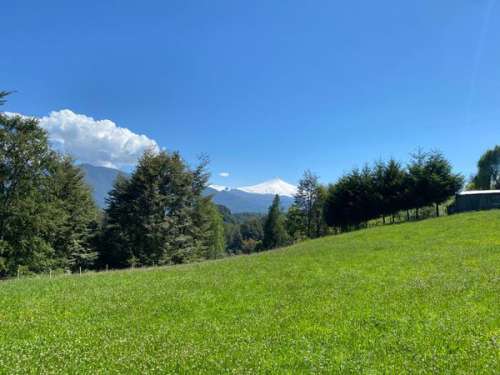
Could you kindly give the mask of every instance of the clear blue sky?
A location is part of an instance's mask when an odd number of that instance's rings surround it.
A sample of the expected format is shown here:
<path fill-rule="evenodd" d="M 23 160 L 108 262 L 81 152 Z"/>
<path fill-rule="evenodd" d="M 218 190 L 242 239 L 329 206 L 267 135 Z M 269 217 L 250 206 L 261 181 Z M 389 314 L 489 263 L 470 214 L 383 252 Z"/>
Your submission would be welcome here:
<path fill-rule="evenodd" d="M 393 157 L 405 162 L 409 153 L 418 147 L 440 149 L 450 158 L 457 170 L 467 175 L 474 171 L 477 159 L 485 149 L 500 143 L 500 5 L 491 0 L 351 1 L 89 1 L 16 1 L 3 1 L 1 8 L 2 18 L 0 70 L 0 89 L 17 90 L 4 110 L 40 116 L 65 108 L 98 119 L 108 119 L 136 133 L 145 134 L 167 149 L 178 149 L 191 162 L 201 151 L 210 155 L 213 182 L 233 186 L 255 183 L 277 176 L 296 184 L 304 169 L 311 168 L 325 182 L 333 181 L 345 170 L 375 159 Z M 223 170 L 231 174 L 226 179 L 216 175 Z"/>

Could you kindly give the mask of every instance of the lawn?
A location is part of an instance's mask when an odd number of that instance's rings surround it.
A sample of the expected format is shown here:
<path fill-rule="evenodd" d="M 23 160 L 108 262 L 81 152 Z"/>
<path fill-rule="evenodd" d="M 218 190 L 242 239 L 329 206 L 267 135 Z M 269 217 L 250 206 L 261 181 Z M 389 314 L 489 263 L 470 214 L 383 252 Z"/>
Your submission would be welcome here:
<path fill-rule="evenodd" d="M 301 243 L 291 247 L 250 256 L 241 256 L 191 265 L 66 276 L 5 281 L 0 283 L 0 373 L 90 373 L 94 374 L 133 373 L 305 373 L 430 373 L 463 374 L 500 373 L 500 214 L 500 210 L 452 216 L 412 223 L 385 226 Z"/>

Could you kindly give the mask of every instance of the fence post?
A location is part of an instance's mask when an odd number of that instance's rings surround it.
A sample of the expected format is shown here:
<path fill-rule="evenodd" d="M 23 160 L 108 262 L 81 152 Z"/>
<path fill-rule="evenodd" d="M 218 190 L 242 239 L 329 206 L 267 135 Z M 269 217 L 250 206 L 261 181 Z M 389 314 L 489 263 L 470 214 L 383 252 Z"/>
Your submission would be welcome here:
<path fill-rule="evenodd" d="M 79 267 L 79 271 L 80 277 L 82 273 L 81 266 Z"/>
<path fill-rule="evenodd" d="M 52 271 L 53 270 L 49 269 L 49 278 L 53 277 L 52 276 Z"/>
<path fill-rule="evenodd" d="M 108 271 L 108 268 L 109 270 L 107 263 L 106 265 L 106 271 Z"/>
<path fill-rule="evenodd" d="M 20 279 L 20 266 L 18 266 L 17 273 L 17 279 Z"/>

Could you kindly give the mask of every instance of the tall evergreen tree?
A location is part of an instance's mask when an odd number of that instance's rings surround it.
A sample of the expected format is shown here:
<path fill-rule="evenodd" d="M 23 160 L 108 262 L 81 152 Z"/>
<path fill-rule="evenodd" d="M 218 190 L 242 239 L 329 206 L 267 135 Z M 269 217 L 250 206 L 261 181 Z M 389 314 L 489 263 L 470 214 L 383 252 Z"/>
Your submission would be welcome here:
<path fill-rule="evenodd" d="M 405 191 L 405 184 L 407 173 L 400 163 L 391 158 L 385 167 L 385 178 L 387 191 L 384 199 L 384 203 L 388 208 L 388 213 L 393 216 L 398 212 L 404 209 Z"/>
<path fill-rule="evenodd" d="M 208 212 L 210 225 L 208 233 L 209 233 L 207 244 L 207 249 L 208 251 L 205 256 L 208 259 L 216 259 L 221 257 L 224 255 L 225 247 L 225 243 L 224 228 L 222 216 L 217 209 L 215 205 L 211 202 L 209 202 L 210 211 Z"/>
<path fill-rule="evenodd" d="M 276 195 L 273 200 L 273 202 L 269 209 L 264 225 L 264 230 L 263 247 L 266 249 L 270 249 L 286 245 L 288 241 L 288 237 L 285 228 L 283 215 L 281 211 L 280 200 L 279 195 Z"/>
<path fill-rule="evenodd" d="M 325 211 L 325 215 L 328 225 L 336 227 L 343 231 L 348 230 L 353 227 L 358 228 L 362 223 L 366 223 L 379 215 L 380 204 L 375 185 L 373 172 L 367 165 L 361 170 L 355 169 L 340 178 L 337 183 L 329 187 L 324 207 Z"/>
<path fill-rule="evenodd" d="M 435 151 L 428 154 L 425 166 L 425 175 L 427 179 L 428 193 L 428 198 L 431 204 L 435 204 L 436 216 L 439 216 L 439 205 L 446 201 L 458 191 L 463 186 L 464 180 L 460 174 L 453 174 L 451 163 L 445 158 L 443 154 L 437 151 Z"/>
<path fill-rule="evenodd" d="M 326 222 L 325 215 L 325 204 L 327 196 L 327 191 L 325 187 L 320 184 L 317 189 L 316 198 L 312 208 L 313 214 L 313 234 L 312 232 L 313 237 L 318 237 L 322 236 L 326 234 L 328 229 Z"/>
<path fill-rule="evenodd" d="M 453 174 L 450 162 L 439 152 L 435 151 L 427 153 L 420 151 L 412 156 L 412 160 L 408 167 L 408 200 L 412 202 L 412 206 L 416 209 L 417 219 L 419 216 L 419 209 L 426 206 L 435 205 L 436 211 L 436 215 L 439 215 L 439 205 L 448 199 L 462 187 L 463 183 L 463 177 L 458 174 Z"/>
<path fill-rule="evenodd" d="M 404 208 L 404 197 L 406 172 L 396 160 L 390 159 L 387 163 L 381 162 L 376 163 L 374 170 L 374 198 L 376 201 L 377 209 L 377 213 L 382 215 L 383 221 L 385 224 L 385 216 L 389 215 L 393 216 Z"/>
<path fill-rule="evenodd" d="M 107 207 L 105 211 L 104 216 L 101 233 L 98 240 L 98 267 L 103 268 L 109 266 L 119 268 L 128 267 L 133 256 L 133 242 L 128 234 L 129 219 L 133 214 L 131 207 L 128 203 L 131 202 L 129 191 L 130 180 L 120 173 L 114 182 L 113 189 L 109 192 L 107 200 Z"/>
<path fill-rule="evenodd" d="M 326 201 L 324 207 L 327 224 L 332 227 L 337 228 L 341 231 L 345 231 L 349 229 L 349 227 L 355 224 L 352 211 L 353 201 L 353 193 L 350 187 L 351 181 L 350 176 L 346 174 L 340 178 L 335 184 L 330 184 L 328 188 Z"/>
<path fill-rule="evenodd" d="M 315 236 L 315 227 L 314 222 L 316 215 L 314 209 L 318 207 L 317 203 L 318 197 L 318 191 L 320 186 L 318 181 L 318 177 L 308 170 L 306 170 L 302 178 L 299 182 L 298 188 L 295 197 L 295 206 L 300 210 L 304 228 L 303 230 L 306 236 L 311 238 Z"/>
<path fill-rule="evenodd" d="M 224 225 L 222 216 L 217 207 L 212 202 L 210 197 L 205 197 L 200 199 L 198 205 L 195 216 L 194 223 L 200 231 L 200 244 L 198 257 L 206 259 L 216 259 L 223 256 L 225 248 L 225 244 Z"/>
<path fill-rule="evenodd" d="M 412 154 L 410 162 L 407 168 L 408 170 L 408 175 L 406 183 L 406 190 L 407 206 L 415 209 L 417 220 L 419 217 L 419 210 L 431 203 L 428 197 L 428 179 L 427 179 L 425 167 L 427 156 L 422 150 L 418 150 L 416 153 Z"/>
<path fill-rule="evenodd" d="M 102 249 L 101 264 L 105 261 L 113 267 L 122 267 L 133 264 L 148 265 L 155 263 L 182 263 L 205 255 L 207 236 L 205 224 L 200 221 L 204 210 L 202 193 L 208 179 L 205 160 L 192 171 L 177 153 L 147 151 L 140 160 L 130 179 L 119 181 L 111 193 L 106 212 L 106 224 L 103 232 L 110 234 L 105 236 Z M 122 250 L 118 250 L 113 244 L 108 242 L 107 238 L 114 238 Z"/>
<path fill-rule="evenodd" d="M 85 182 L 82 170 L 74 165 L 73 160 L 68 156 L 61 156 L 51 169 L 51 195 L 54 199 L 53 209 L 55 225 L 51 235 L 58 266 L 62 268 L 75 270 L 81 267 L 87 269 L 92 267 L 97 257 L 97 253 L 92 243 L 92 238 L 95 234 L 97 227 L 98 212 L 89 187 Z"/>

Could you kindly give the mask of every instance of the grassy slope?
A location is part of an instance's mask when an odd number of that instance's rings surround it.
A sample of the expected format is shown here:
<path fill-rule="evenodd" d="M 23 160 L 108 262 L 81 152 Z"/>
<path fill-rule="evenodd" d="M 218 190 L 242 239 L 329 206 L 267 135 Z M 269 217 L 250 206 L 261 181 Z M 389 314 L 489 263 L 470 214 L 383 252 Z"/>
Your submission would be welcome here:
<path fill-rule="evenodd" d="M 478 374 L 499 372 L 500 318 L 500 211 L 459 215 L 415 223 L 382 227 L 308 242 L 273 252 L 184 266 L 45 279 L 0 282 L 0 372 L 18 373 L 61 372 L 75 373 L 212 372 L 303 372 L 382 373 L 429 372 Z"/>

